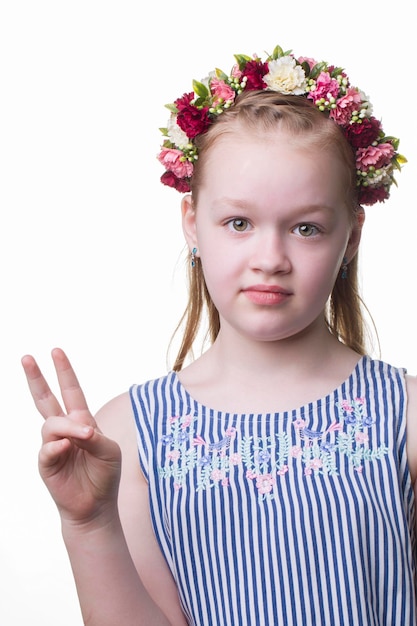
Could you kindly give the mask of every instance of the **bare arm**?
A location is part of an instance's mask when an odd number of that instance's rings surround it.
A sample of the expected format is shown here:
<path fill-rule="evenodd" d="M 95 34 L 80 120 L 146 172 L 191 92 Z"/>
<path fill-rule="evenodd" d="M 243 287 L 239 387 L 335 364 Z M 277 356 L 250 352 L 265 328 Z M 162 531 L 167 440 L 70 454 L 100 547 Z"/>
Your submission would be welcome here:
<path fill-rule="evenodd" d="M 183 626 L 187 622 L 169 618 L 150 594 L 139 575 L 136 564 L 141 562 L 141 541 L 131 542 L 137 552 L 133 560 L 119 514 L 118 501 L 119 485 L 122 500 L 133 486 L 121 476 L 121 447 L 116 441 L 104 435 L 89 411 L 83 394 L 68 359 L 61 350 L 53 350 L 53 358 L 64 403 L 65 411 L 51 391 L 33 358 L 29 356 L 23 357 L 22 362 L 36 407 L 45 419 L 42 433 L 43 441 L 39 456 L 39 467 L 41 475 L 57 505 L 61 518 L 63 536 L 71 562 L 85 625 L 91 626 L 113 626 L 118 623 L 127 626 Z M 140 513 L 131 515 L 124 511 L 128 534 L 132 534 L 129 524 L 142 518 Z M 123 417 L 116 414 L 114 422 L 123 421 Z M 141 536 L 140 525 L 135 531 Z M 141 502 L 140 497 L 134 506 Z"/>
<path fill-rule="evenodd" d="M 132 559 L 143 583 L 152 598 L 169 618 L 172 626 L 184 626 L 188 623 L 181 608 L 176 585 L 161 551 L 152 528 L 149 506 L 148 485 L 140 469 L 133 412 L 129 395 L 125 393 L 111 401 L 100 410 L 96 418 L 101 427 L 110 437 L 118 442 L 121 448 L 123 460 L 118 502 L 118 507 L 122 525 Z"/>

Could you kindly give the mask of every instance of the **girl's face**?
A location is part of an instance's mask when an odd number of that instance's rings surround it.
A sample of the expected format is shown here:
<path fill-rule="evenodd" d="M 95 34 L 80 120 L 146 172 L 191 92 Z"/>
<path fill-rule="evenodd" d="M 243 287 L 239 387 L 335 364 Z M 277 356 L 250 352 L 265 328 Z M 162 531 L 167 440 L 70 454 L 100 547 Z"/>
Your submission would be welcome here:
<path fill-rule="evenodd" d="M 324 309 L 345 256 L 350 260 L 356 252 L 359 241 L 359 229 L 352 230 L 345 194 L 346 174 L 342 162 L 336 155 L 304 148 L 299 139 L 295 143 L 287 133 L 280 131 L 273 137 L 230 134 L 219 138 L 211 148 L 204 165 L 204 180 L 198 194 L 198 206 L 194 209 L 189 195 L 183 202 L 183 226 L 190 249 L 197 248 L 209 292 L 220 316 L 221 332 L 228 328 L 259 341 L 273 341 L 291 337 L 324 320 Z"/>

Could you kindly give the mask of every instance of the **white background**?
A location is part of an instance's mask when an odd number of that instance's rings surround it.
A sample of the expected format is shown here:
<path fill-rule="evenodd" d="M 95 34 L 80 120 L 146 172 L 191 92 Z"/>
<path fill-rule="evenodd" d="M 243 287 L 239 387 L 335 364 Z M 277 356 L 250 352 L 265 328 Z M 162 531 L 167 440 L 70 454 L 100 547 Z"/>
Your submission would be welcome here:
<path fill-rule="evenodd" d="M 275 45 L 345 67 L 352 81 L 369 95 L 387 133 L 401 137 L 401 151 L 409 158 L 388 203 L 369 208 L 361 254 L 363 293 L 379 329 L 383 358 L 417 373 L 415 326 L 416 245 L 417 225 L 414 186 L 416 178 L 416 63 L 411 5 L 394 5 L 387 11 L 380 2 L 350 3 L 241 1 L 176 3 L 161 0 L 150 3 L 100 0 L 3 0 L 0 10 L 0 248 L 1 266 L 0 387 L 1 451 L 0 560 L 1 582 L 0 625 L 79 626 L 81 620 L 67 557 L 61 542 L 58 515 L 37 473 L 41 420 L 32 406 L 20 364 L 22 354 L 33 353 L 55 385 L 49 355 L 54 345 L 64 347 L 73 361 L 93 411 L 131 384 L 166 373 L 166 346 L 185 303 L 183 242 L 179 218 L 180 194 L 159 184 L 162 169 L 156 160 L 160 142 L 159 128 L 167 122 L 168 112 L 163 105 L 191 90 L 192 78 L 200 80 L 217 66 L 229 73 L 236 53 L 270 53 Z"/>

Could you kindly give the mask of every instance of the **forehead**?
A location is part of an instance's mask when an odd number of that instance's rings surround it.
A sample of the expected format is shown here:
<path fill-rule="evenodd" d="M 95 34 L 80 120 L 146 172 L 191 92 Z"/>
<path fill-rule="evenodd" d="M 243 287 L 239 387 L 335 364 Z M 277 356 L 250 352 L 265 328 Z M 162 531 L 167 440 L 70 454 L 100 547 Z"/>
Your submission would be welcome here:
<path fill-rule="evenodd" d="M 311 137 L 293 136 L 286 131 L 278 130 L 273 133 L 255 133 L 242 131 L 226 133 L 217 138 L 205 156 L 199 196 L 236 196 L 280 203 L 307 203 L 337 205 L 346 200 L 346 190 L 348 182 L 347 168 L 335 149 L 318 147 Z"/>

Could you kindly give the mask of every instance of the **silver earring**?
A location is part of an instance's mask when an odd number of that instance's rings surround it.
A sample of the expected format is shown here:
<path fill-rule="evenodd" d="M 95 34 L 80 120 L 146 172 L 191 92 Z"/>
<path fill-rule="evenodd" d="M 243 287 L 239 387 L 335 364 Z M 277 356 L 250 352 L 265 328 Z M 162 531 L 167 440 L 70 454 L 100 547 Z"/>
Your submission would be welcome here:
<path fill-rule="evenodd" d="M 194 247 L 191 252 L 191 267 L 195 267 L 196 262 L 195 261 L 195 256 L 197 252 L 197 248 L 195 247 Z"/>

